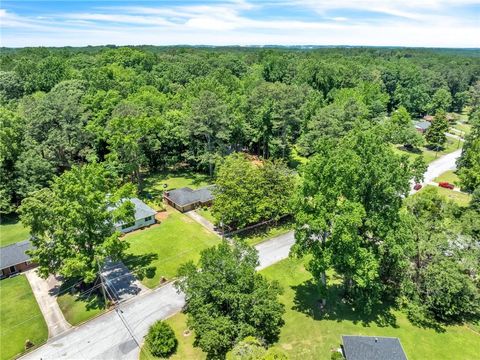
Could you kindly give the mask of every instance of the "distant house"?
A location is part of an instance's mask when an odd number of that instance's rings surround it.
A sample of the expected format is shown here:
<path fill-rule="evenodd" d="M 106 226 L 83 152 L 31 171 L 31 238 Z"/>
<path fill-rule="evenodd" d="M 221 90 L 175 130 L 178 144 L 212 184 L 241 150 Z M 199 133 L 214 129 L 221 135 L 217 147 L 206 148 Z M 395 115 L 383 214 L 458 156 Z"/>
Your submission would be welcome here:
<path fill-rule="evenodd" d="M 424 120 L 430 122 L 434 120 L 434 116 L 432 115 L 425 115 L 423 118 Z"/>
<path fill-rule="evenodd" d="M 29 240 L 25 240 L 0 248 L 0 264 L 1 272 L 0 277 L 2 278 L 7 277 L 13 274 L 27 270 L 34 267 L 36 265 L 31 262 L 31 257 L 25 252 L 33 248 L 33 246 Z"/>
<path fill-rule="evenodd" d="M 164 192 L 164 198 L 167 203 L 171 206 L 182 212 L 189 211 L 199 207 L 208 206 L 212 204 L 214 198 L 213 193 L 214 185 L 210 185 L 196 190 L 192 190 L 192 189 L 188 187 L 167 191 Z"/>
<path fill-rule="evenodd" d="M 398 338 L 365 336 L 342 336 L 343 344 L 343 353 L 346 360 L 407 360 L 407 359 L 400 342 Z"/>
<path fill-rule="evenodd" d="M 431 126 L 431 122 L 427 121 L 418 121 L 414 123 L 414 126 L 417 131 L 421 133 L 423 133 Z"/>
<path fill-rule="evenodd" d="M 134 204 L 135 208 L 134 218 L 135 218 L 134 222 L 129 223 L 119 222 L 115 224 L 115 228 L 124 233 L 130 232 L 156 223 L 155 219 L 156 211 L 151 208 L 138 198 L 131 198 L 127 200 L 129 200 Z M 125 199 L 121 200 L 125 202 Z"/>

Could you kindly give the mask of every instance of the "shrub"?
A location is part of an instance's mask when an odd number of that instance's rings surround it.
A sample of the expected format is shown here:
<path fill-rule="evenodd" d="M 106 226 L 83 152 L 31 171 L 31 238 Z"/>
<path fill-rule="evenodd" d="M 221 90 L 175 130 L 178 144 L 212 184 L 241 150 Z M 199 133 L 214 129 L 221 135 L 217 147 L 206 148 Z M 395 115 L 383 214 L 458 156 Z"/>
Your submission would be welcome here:
<path fill-rule="evenodd" d="M 331 356 L 331 360 L 344 360 L 344 358 L 340 352 L 336 351 L 332 352 Z"/>
<path fill-rule="evenodd" d="M 148 348 L 152 355 L 159 357 L 167 357 L 174 353 L 176 349 L 178 342 L 175 336 L 173 329 L 166 323 L 162 321 L 157 321 L 150 327 L 147 335 L 146 336 L 146 344 Z"/>

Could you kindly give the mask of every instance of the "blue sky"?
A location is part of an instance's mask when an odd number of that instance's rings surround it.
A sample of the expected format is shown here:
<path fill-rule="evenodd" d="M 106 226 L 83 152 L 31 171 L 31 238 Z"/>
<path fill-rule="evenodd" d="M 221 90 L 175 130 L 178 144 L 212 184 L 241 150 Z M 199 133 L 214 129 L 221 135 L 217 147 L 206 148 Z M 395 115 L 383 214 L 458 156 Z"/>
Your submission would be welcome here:
<path fill-rule="evenodd" d="M 185 44 L 198 45 L 262 45 L 269 44 L 292 45 L 365 45 L 388 46 L 463 47 L 480 47 L 480 0 L 279 0 L 153 1 L 118 1 L 69 0 L 47 1 L 2 0 L 0 4 L 0 45 L 12 47 L 31 46 L 78 46 L 107 44 L 128 45 L 148 44 L 161 45 Z"/>

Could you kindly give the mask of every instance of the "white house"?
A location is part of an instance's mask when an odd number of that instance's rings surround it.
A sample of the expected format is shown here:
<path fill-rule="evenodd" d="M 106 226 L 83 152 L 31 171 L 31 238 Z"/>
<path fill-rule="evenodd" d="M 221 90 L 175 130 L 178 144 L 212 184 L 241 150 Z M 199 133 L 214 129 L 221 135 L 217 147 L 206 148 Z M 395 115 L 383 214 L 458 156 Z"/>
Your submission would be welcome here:
<path fill-rule="evenodd" d="M 135 217 L 135 221 L 131 223 L 126 223 L 120 222 L 115 224 L 115 228 L 124 233 L 126 233 L 151 225 L 156 223 L 155 217 L 156 211 L 151 208 L 138 198 L 131 198 L 127 199 L 134 204 L 135 208 L 134 217 Z"/>

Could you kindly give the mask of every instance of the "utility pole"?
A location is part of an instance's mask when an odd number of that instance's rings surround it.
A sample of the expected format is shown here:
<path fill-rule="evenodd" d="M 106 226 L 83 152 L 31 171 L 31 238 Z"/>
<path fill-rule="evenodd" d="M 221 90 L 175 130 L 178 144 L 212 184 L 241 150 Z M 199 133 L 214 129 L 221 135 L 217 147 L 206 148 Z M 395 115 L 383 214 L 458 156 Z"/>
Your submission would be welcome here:
<path fill-rule="evenodd" d="M 103 295 L 104 301 L 104 307 L 107 308 L 107 299 L 105 291 L 105 285 L 103 282 L 103 277 L 101 273 L 100 263 L 99 262 L 97 257 L 98 272 L 100 280 L 101 287 Z"/>

